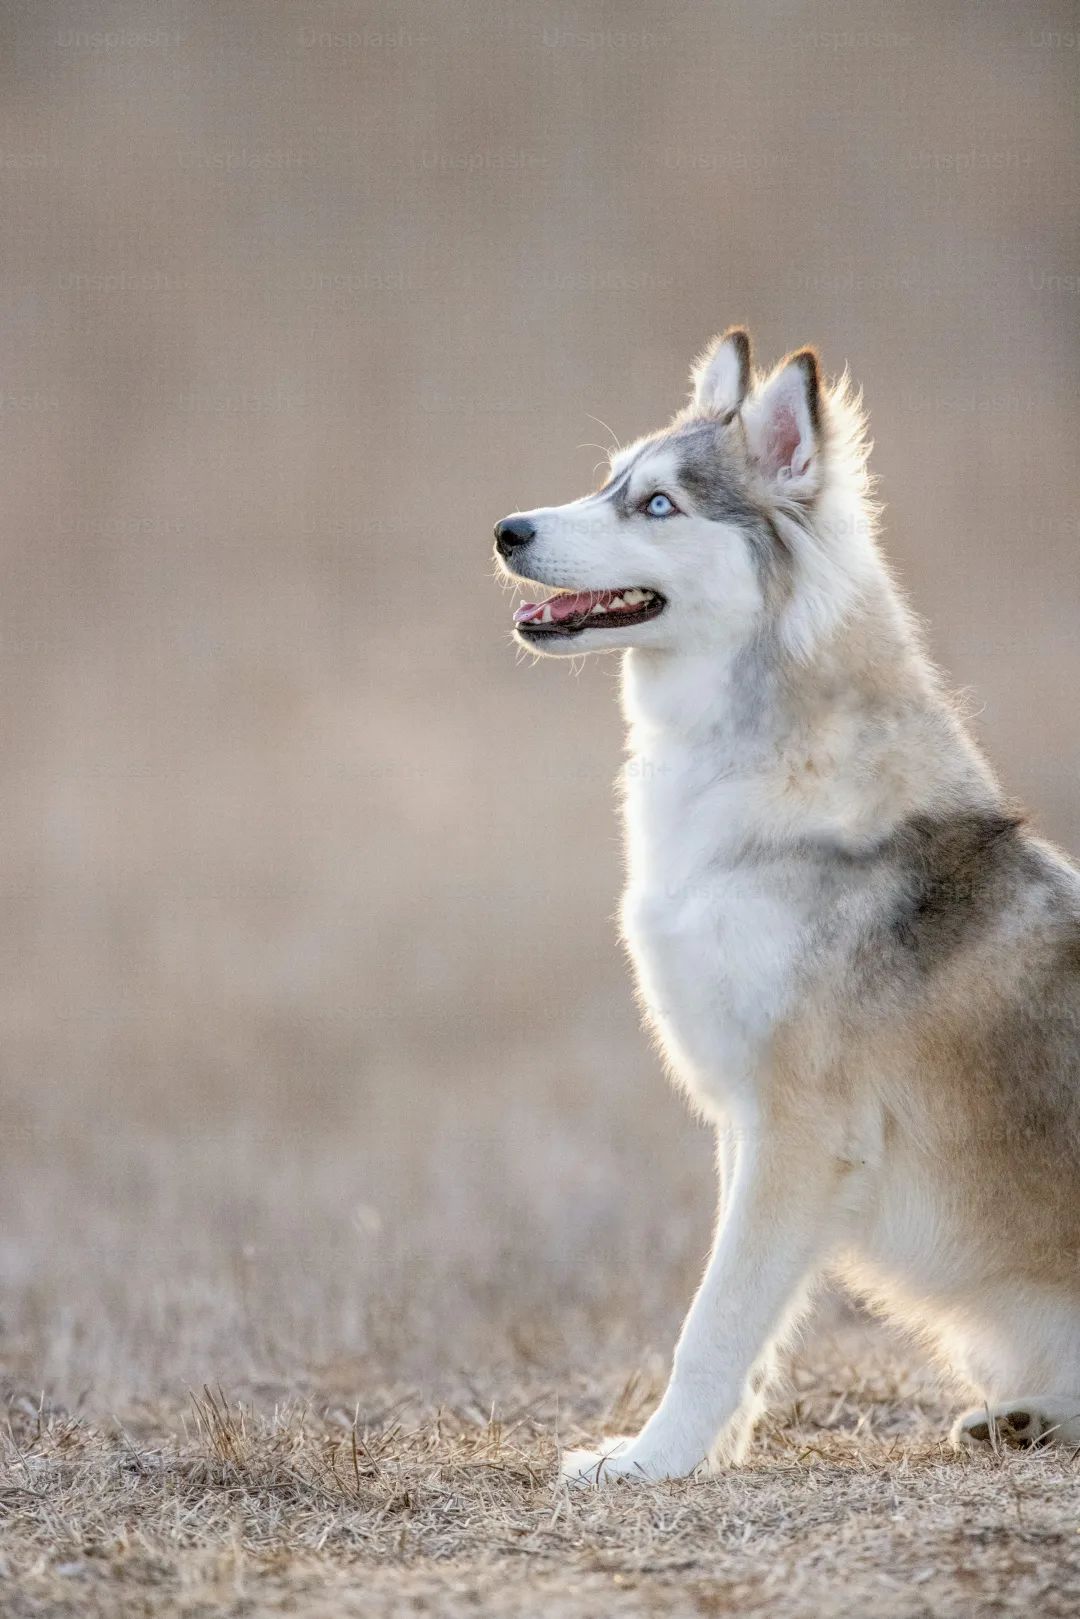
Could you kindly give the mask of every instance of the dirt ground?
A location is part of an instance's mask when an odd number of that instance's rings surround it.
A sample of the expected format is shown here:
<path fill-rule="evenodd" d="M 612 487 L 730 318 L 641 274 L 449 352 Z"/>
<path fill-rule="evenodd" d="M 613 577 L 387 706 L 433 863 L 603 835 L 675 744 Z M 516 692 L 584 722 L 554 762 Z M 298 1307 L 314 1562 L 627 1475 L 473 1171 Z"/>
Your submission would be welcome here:
<path fill-rule="evenodd" d="M 301 1403 L 268 1385 L 235 1397 L 219 1389 L 192 1390 L 186 1402 L 146 1402 L 120 1419 L 49 1407 L 27 1392 L 8 1392 L 0 1489 L 5 1615 L 300 1615 L 581 1615 L 724 1614 L 900 1616 L 998 1614 L 1072 1615 L 1080 1611 L 1080 1479 L 1076 1455 L 1047 1453 L 956 1458 L 943 1440 L 951 1408 L 926 1376 L 868 1323 L 844 1322 L 812 1333 L 746 1467 L 708 1481 L 570 1493 L 552 1486 L 557 1445 L 634 1425 L 656 1395 L 656 1373 L 560 1389 L 509 1375 L 496 1385 L 459 1389 L 437 1406 L 415 1389 L 365 1389 L 352 1382 L 358 1368 L 329 1370 Z"/>

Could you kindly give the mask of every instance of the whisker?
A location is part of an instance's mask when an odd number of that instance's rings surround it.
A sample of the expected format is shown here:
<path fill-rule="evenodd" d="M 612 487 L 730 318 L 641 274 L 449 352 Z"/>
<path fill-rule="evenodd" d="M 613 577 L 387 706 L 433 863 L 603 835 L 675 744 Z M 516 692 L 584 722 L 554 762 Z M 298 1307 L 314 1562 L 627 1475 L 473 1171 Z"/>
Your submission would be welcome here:
<path fill-rule="evenodd" d="M 614 444 L 617 451 L 621 452 L 623 447 L 617 436 L 609 425 L 601 419 L 588 412 L 584 412 L 588 417 L 602 427 L 608 432 Z"/>

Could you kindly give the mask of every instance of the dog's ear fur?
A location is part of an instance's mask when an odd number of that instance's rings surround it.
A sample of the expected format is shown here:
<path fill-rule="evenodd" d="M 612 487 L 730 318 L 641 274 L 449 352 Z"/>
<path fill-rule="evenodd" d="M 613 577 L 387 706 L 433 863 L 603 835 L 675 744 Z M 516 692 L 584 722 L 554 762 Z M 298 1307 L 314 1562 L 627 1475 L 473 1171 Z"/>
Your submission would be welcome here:
<path fill-rule="evenodd" d="M 750 456 L 763 480 L 778 494 L 790 500 L 810 501 L 821 487 L 822 415 L 822 393 L 819 363 L 814 349 L 806 348 L 789 355 L 754 394 L 742 412 Z"/>
<path fill-rule="evenodd" d="M 749 388 L 752 358 L 749 334 L 744 328 L 735 326 L 728 329 L 709 344 L 695 363 L 692 370 L 692 405 L 701 414 L 729 416 L 740 408 Z"/>

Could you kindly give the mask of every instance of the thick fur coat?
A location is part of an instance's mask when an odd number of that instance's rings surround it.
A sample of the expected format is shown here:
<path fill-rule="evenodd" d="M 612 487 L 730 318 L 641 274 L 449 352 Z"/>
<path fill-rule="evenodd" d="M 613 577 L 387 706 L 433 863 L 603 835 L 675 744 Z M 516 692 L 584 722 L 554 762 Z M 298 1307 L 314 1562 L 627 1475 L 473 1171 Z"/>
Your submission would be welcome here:
<path fill-rule="evenodd" d="M 1080 1442 L 1080 876 L 1062 855 L 1028 830 L 971 740 L 929 661 L 878 549 L 861 410 L 846 380 L 827 386 L 813 350 L 796 352 L 763 379 L 753 372 L 748 335 L 735 328 L 713 343 L 694 369 L 692 400 L 669 427 L 618 453 L 603 489 L 569 505 L 515 514 L 495 528 L 502 570 L 517 580 L 554 587 L 556 596 L 518 611 L 516 636 L 533 650 L 554 655 L 620 650 L 629 757 L 621 785 L 628 866 L 621 925 L 645 1011 L 676 1082 L 717 1126 L 721 1205 L 713 1254 L 677 1345 L 668 1390 L 641 1433 L 564 1457 L 564 1474 L 577 1484 L 677 1476 L 742 1454 L 772 1379 L 777 1354 L 819 1277 L 831 1273 L 920 1338 L 979 1401 L 953 1430 L 957 1444 Z"/>

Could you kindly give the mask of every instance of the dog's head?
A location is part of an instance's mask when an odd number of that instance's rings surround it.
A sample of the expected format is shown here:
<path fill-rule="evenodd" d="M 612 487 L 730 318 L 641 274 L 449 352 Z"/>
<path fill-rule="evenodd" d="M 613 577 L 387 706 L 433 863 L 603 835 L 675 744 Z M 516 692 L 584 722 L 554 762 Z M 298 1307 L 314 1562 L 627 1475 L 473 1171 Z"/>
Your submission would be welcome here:
<path fill-rule="evenodd" d="M 542 507 L 505 518 L 495 528 L 496 551 L 503 574 L 523 584 L 551 587 L 557 593 L 517 609 L 514 632 L 521 643 L 538 653 L 565 655 L 631 648 L 684 649 L 743 645 L 771 618 L 778 622 L 795 595 L 799 547 L 814 538 L 815 519 L 828 504 L 831 476 L 845 471 L 850 494 L 864 493 L 860 422 L 843 385 L 829 393 L 823 386 L 815 353 L 807 348 L 792 354 L 764 379 L 754 379 L 749 336 L 733 327 L 712 343 L 694 367 L 692 401 L 667 428 L 614 455 L 608 478 L 598 492 L 562 506 Z"/>

